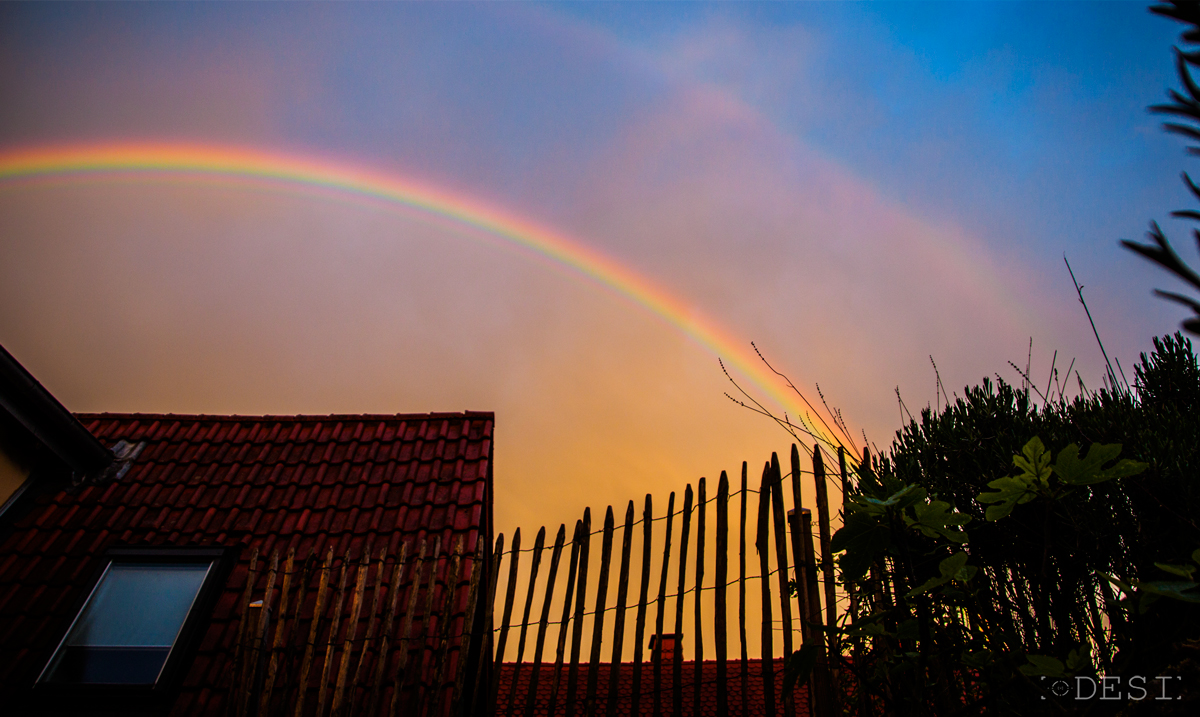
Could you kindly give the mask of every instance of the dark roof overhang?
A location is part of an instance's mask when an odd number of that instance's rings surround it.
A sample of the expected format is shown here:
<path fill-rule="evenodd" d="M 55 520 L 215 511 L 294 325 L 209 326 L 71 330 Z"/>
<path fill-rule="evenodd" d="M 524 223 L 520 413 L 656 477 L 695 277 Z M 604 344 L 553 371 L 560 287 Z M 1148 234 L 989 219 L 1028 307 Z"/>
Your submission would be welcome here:
<path fill-rule="evenodd" d="M 8 423 L 16 425 L 34 441 L 35 461 L 50 460 L 69 473 L 72 480 L 79 481 L 104 470 L 113 460 L 113 454 L 94 436 L 2 346 L 0 346 L 0 413 L 7 414 Z"/>

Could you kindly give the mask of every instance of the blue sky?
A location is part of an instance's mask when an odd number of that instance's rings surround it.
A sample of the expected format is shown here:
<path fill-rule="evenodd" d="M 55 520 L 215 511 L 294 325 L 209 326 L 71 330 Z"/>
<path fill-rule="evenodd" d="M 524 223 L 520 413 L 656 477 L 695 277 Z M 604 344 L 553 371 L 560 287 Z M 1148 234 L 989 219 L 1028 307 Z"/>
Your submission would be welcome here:
<path fill-rule="evenodd" d="M 951 391 L 998 372 L 1012 381 L 1032 336 L 1034 374 L 1045 380 L 1054 350 L 1096 386 L 1102 362 L 1061 260 L 1069 255 L 1109 350 L 1128 368 L 1153 336 L 1175 331 L 1184 312 L 1149 295 L 1172 281 L 1116 245 L 1158 218 L 1187 252 L 1186 226 L 1167 221 L 1169 211 L 1190 206 L 1177 174 L 1191 161 L 1145 109 L 1177 84 L 1171 51 L 1180 28 L 1136 3 L 895 3 L 3 4 L 0 11 L 0 152 L 46 145 L 116 141 L 183 141 L 313 156 L 420 179 L 554 228 L 642 273 L 767 353 L 810 394 L 814 384 L 881 448 L 899 426 L 894 387 L 912 408 L 934 400 L 931 354 Z M 498 516 L 501 523 L 567 520 L 580 508 L 665 489 L 786 449 L 786 436 L 729 403 L 717 361 L 652 316 L 529 262 L 364 209 L 221 187 L 130 182 L 35 189 L 0 186 L 0 341 L 73 410 L 257 413 L 396 412 L 477 409 L 497 411 Z M 587 490 L 561 485 L 566 470 Z"/>

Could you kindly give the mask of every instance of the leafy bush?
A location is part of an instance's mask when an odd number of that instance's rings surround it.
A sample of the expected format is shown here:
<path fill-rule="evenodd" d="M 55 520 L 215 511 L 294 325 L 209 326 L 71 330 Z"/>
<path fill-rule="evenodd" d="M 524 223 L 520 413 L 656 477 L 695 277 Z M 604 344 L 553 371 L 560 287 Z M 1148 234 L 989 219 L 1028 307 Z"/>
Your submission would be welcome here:
<path fill-rule="evenodd" d="M 1190 343 L 1179 334 L 1155 340 L 1152 355 L 1142 354 L 1132 389 L 1117 387 L 1036 404 L 1027 391 L 986 380 L 940 413 L 927 409 L 899 433 L 890 454 L 861 469 L 847 506 L 844 526 L 834 538 L 844 588 L 855 597 L 856 617 L 836 629 L 850 658 L 846 667 L 866 698 L 847 694 L 847 704 L 861 712 L 948 714 L 958 711 L 1021 714 L 1096 709 L 1096 701 L 1063 702 L 1050 690 L 1057 680 L 1079 676 L 1180 676 L 1200 684 L 1192 656 L 1200 643 L 1200 616 L 1192 556 L 1200 545 L 1200 371 Z M 1127 700 L 1127 709 L 1160 709 L 1164 703 Z M 1194 710 L 1197 702 L 1172 701 L 1173 708 Z"/>

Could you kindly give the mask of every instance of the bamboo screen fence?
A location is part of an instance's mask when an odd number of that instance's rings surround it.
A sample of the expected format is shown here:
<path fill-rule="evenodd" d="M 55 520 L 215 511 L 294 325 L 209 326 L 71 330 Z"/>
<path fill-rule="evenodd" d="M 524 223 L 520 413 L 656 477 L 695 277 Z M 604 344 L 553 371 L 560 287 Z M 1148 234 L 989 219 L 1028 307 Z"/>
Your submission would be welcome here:
<path fill-rule="evenodd" d="M 422 540 L 410 554 L 409 544 L 401 543 L 398 556 L 388 556 L 385 549 L 373 555 L 368 547 L 356 561 L 349 552 L 335 558 L 331 547 L 321 561 L 314 556 L 298 561 L 293 548 L 281 561 L 279 550 L 260 562 L 256 549 L 251 553 L 249 575 L 239 605 L 244 619 L 239 622 L 225 712 L 227 717 L 268 716 L 289 717 L 375 715 L 390 717 L 422 717 L 480 712 L 471 706 L 483 699 L 476 675 L 490 673 L 490 656 L 480 635 L 486 631 L 485 622 L 471 629 L 482 587 L 485 541 L 479 540 L 473 554 L 465 554 L 461 535 L 449 546 L 442 546 L 440 536 L 429 542 Z M 261 601 L 251 602 L 252 594 L 264 595 Z M 465 609 L 461 597 L 466 590 Z"/>
<path fill-rule="evenodd" d="M 298 558 L 293 551 L 261 560 L 254 550 L 244 594 L 225 711 L 227 717 L 255 715 L 290 717 L 494 715 L 754 715 L 839 714 L 838 695 L 847 693 L 831 655 L 837 644 L 821 627 L 838 619 L 839 603 L 854 610 L 854 595 L 838 596 L 834 581 L 827 482 L 840 477 L 841 496 L 846 495 L 846 459 L 839 450 L 840 476 L 827 477 L 820 450 L 811 455 L 817 528 L 802 499 L 800 453 L 793 444 L 790 471 L 785 477 L 775 454 L 752 489 L 745 463 L 735 492 L 723 471 L 711 496 L 705 479 L 686 487 L 680 510 L 673 492 L 662 515 L 656 517 L 652 497 L 647 494 L 640 521 L 630 500 L 619 529 L 610 506 L 600 529 L 593 531 L 590 508 L 576 523 L 568 542 L 566 525 L 560 526 L 551 545 L 542 527 L 530 548 L 522 549 L 519 528 L 506 549 L 504 534 L 498 535 L 488 567 L 482 541 L 467 555 L 460 538 L 451 546 L 401 543 L 399 555 L 373 554 Z M 818 664 L 807 684 L 793 693 L 783 681 L 783 658 L 807 642 L 819 646 Z M 650 635 L 679 635 L 683 646 L 668 653 L 643 650 Z M 519 623 L 512 618 L 517 603 L 523 603 Z M 600 537 L 598 560 L 592 551 L 595 535 Z M 466 591 L 465 611 L 457 600 Z"/>

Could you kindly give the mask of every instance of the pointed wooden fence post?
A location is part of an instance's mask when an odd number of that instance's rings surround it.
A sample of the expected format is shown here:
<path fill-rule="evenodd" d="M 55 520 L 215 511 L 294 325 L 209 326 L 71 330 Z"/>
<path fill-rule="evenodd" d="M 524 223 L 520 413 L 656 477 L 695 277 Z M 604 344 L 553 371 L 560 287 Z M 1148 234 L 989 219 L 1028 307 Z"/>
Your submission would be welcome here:
<path fill-rule="evenodd" d="M 444 585 L 442 610 L 438 617 L 438 635 L 431 664 L 431 689 L 428 698 L 422 708 L 423 715 L 439 716 L 443 713 L 441 707 L 446 687 L 451 686 L 449 650 L 455 598 L 463 564 L 465 535 L 460 534 L 455 537 L 452 549 L 448 556 L 449 563 Z"/>
<path fill-rule="evenodd" d="M 841 509 L 842 523 L 845 524 L 845 519 L 848 512 L 847 505 L 850 491 L 848 471 L 845 450 L 839 445 L 838 454 L 841 482 L 842 502 Z M 845 587 L 849 604 L 848 612 L 850 624 L 856 621 L 858 614 L 858 597 L 854 584 L 846 580 Z"/>
<path fill-rule="evenodd" d="M 792 654 L 792 635 L 791 602 L 788 590 L 788 564 L 786 544 L 787 534 L 785 523 L 782 489 L 782 474 L 777 454 L 773 451 L 770 466 L 771 500 L 774 530 L 777 568 L 777 577 L 779 586 L 781 614 L 783 631 L 782 636 L 783 655 L 786 658 Z M 795 713 L 795 700 L 790 684 L 784 684 L 782 694 L 785 717 L 793 717 Z"/>
<path fill-rule="evenodd" d="M 242 702 L 242 715 L 251 715 L 251 705 L 253 701 L 253 692 L 256 684 L 258 667 L 262 660 L 264 648 L 267 642 L 271 617 L 271 608 L 275 582 L 277 577 L 279 556 L 278 550 L 273 550 L 267 576 L 267 582 L 259 613 L 259 621 L 257 627 L 257 634 L 253 639 L 253 646 L 251 651 L 252 659 L 248 664 Z"/>
<path fill-rule="evenodd" d="M 294 668 L 298 666 L 297 661 L 306 649 L 303 640 L 307 634 L 301 627 L 301 617 L 309 584 L 313 576 L 317 556 L 314 549 L 310 547 L 309 554 L 295 569 L 298 575 L 295 601 L 288 601 L 294 605 L 291 625 L 288 629 L 284 647 L 284 665 L 282 669 L 282 692 L 284 698 L 279 707 L 274 713 L 282 717 L 291 713 L 295 702 L 301 699 L 301 690 L 296 682 L 297 672 Z"/>
<path fill-rule="evenodd" d="M 672 530 L 674 512 L 675 492 L 670 492 L 666 520 L 664 549 L 660 580 L 656 605 L 656 612 L 655 633 L 660 646 L 652 653 L 654 688 L 654 716 L 663 714 L 661 702 L 661 686 L 662 660 L 661 637 L 663 633 L 666 592 L 670 559 Z"/>
<path fill-rule="evenodd" d="M 606 601 L 608 589 L 608 581 L 612 550 L 612 543 L 614 527 L 614 518 L 611 506 L 608 506 L 603 529 L 602 548 L 596 603 L 593 619 L 592 645 L 589 658 L 585 704 L 586 715 L 593 717 L 596 713 L 596 697 Z"/>
<path fill-rule="evenodd" d="M 807 577 L 808 571 L 813 570 L 815 566 L 810 566 L 803 550 L 799 520 L 803 509 L 801 480 L 802 472 L 797 444 L 792 443 L 790 459 L 792 475 L 793 511 L 788 514 L 789 526 L 791 538 L 795 580 L 797 586 L 799 617 L 801 623 L 802 643 L 808 643 L 814 639 L 812 628 L 810 624 L 811 614 L 808 602 Z"/>
<path fill-rule="evenodd" d="M 702 595 L 704 571 L 706 496 L 706 479 L 702 476 L 698 481 L 697 504 L 697 527 L 696 534 L 697 558 L 695 578 L 694 614 L 695 635 L 694 640 L 695 645 L 693 679 L 693 715 L 699 715 L 702 703 L 701 693 L 703 680 L 702 604 Z"/>
<path fill-rule="evenodd" d="M 824 631 L 820 603 L 820 591 L 813 540 L 811 509 L 801 509 L 799 517 L 800 537 L 806 563 L 809 567 L 806 573 L 808 600 L 814 643 L 818 650 L 817 662 L 812 675 L 810 698 L 814 706 L 813 713 L 817 715 L 827 716 L 837 714 L 830 709 L 832 704 L 829 689 L 827 643 L 820 637 Z"/>
<path fill-rule="evenodd" d="M 371 646 L 375 638 L 376 632 L 382 617 L 380 613 L 380 604 L 387 553 L 386 543 L 380 553 L 375 573 L 375 583 L 372 595 L 372 603 L 368 616 L 368 626 L 366 635 L 359 653 L 359 659 L 349 685 L 350 697 L 346 704 L 347 714 L 355 715 L 360 713 L 360 704 L 359 687 L 367 688 L 363 681 L 367 678 L 365 672 Z"/>
<path fill-rule="evenodd" d="M 576 713 L 579 658 L 582 645 L 582 634 L 586 595 L 586 586 L 588 570 L 588 557 L 590 545 L 591 525 L 590 508 L 585 508 L 581 534 L 580 567 L 575 603 L 574 625 L 572 635 L 571 658 L 568 674 L 566 709 L 567 715 L 574 717 Z"/>
<path fill-rule="evenodd" d="M 723 717 L 728 714 L 727 633 L 726 600 L 728 549 L 728 516 L 729 484 L 726 472 L 722 471 L 719 479 L 716 506 L 716 545 L 714 613 L 714 623 L 715 633 L 717 714 Z"/>
<path fill-rule="evenodd" d="M 693 495 L 692 486 L 687 484 L 685 491 L 680 543 L 680 554 L 675 622 L 675 642 L 672 677 L 673 703 L 673 715 L 678 716 L 682 715 L 682 653 L 683 621 L 686 575 L 687 552 Z"/>
<path fill-rule="evenodd" d="M 330 622 L 329 633 L 326 640 L 319 685 L 318 698 L 317 717 L 323 717 L 326 713 L 326 707 L 328 703 L 328 688 L 333 664 L 335 660 L 336 640 L 341 625 L 342 605 L 344 600 L 348 567 L 350 560 L 350 552 L 348 547 L 343 557 L 339 581 L 339 586 Z"/>
<path fill-rule="evenodd" d="M 345 695 L 346 686 L 353 645 L 356 638 L 370 558 L 368 545 L 360 557 L 351 604 L 351 614 L 346 630 L 341 659 L 337 672 L 334 692 L 331 709 L 331 715 L 335 717 L 341 717 Z"/>
<path fill-rule="evenodd" d="M 377 716 L 380 704 L 383 682 L 393 642 L 393 636 L 392 629 L 399 602 L 404 565 L 406 559 L 408 543 L 401 542 L 399 555 L 393 570 L 389 591 L 389 607 L 380 638 L 379 655 L 377 659 L 367 711 L 368 715 Z"/>
<path fill-rule="evenodd" d="M 426 583 L 426 592 L 422 620 L 418 637 L 418 652 L 417 661 L 405 680 L 412 685 L 411 694 L 412 698 L 405 705 L 405 715 L 415 715 L 427 699 L 425 680 L 429 639 L 431 638 L 433 604 L 437 578 L 437 567 L 441 557 L 441 535 L 435 536 L 432 558 L 429 562 L 428 577 Z"/>
<path fill-rule="evenodd" d="M 831 547 L 830 513 L 828 502 L 827 479 L 819 446 L 814 446 L 814 478 L 817 489 L 818 526 L 821 552 L 821 566 L 824 584 L 825 602 L 825 625 L 831 629 L 827 631 L 827 659 L 823 670 L 827 697 L 827 709 L 832 714 L 840 714 L 840 708 L 836 685 L 834 681 L 834 662 L 839 652 L 839 640 L 832 630 L 837 624 L 837 613 L 834 562 Z"/>
<path fill-rule="evenodd" d="M 606 713 L 607 717 L 615 717 L 617 712 L 618 688 L 620 678 L 628 584 L 630 556 L 634 513 L 634 502 L 630 500 L 627 507 L 622 537 L 621 564 L 618 580 L 617 601 L 615 608 L 613 645 L 611 658 Z"/>
<path fill-rule="evenodd" d="M 747 550 L 746 540 L 748 489 L 748 464 L 744 460 L 741 470 L 740 504 L 739 559 L 739 628 L 741 666 L 740 675 L 741 715 L 748 715 L 748 692 L 749 688 L 748 673 L 748 647 L 746 627 L 746 556 Z"/>
<path fill-rule="evenodd" d="M 248 621 L 252 592 L 258 577 L 258 564 L 259 550 L 255 545 L 250 551 L 247 576 L 242 595 L 239 601 L 239 624 L 236 638 L 230 686 L 225 707 L 225 714 L 229 717 L 240 714 L 240 689 L 243 681 L 242 676 L 248 656 L 247 649 L 249 625 Z"/>
<path fill-rule="evenodd" d="M 535 594 L 536 582 L 546 536 L 546 530 L 543 525 L 536 536 L 533 552 L 530 576 L 519 636 L 517 659 L 514 665 L 508 695 L 507 714 L 512 715 L 516 704 L 515 700 L 523 659 L 532 606 Z"/>
<path fill-rule="evenodd" d="M 770 463 L 766 463 L 764 469 L 760 485 L 758 519 L 755 547 L 759 555 L 760 571 L 760 587 L 762 606 L 762 622 L 761 639 L 762 661 L 761 666 L 763 685 L 765 715 L 776 715 L 776 709 L 773 662 L 773 623 L 770 590 L 769 554 L 770 546 L 770 496 L 771 490 Z"/>
<path fill-rule="evenodd" d="M 422 538 L 419 544 L 419 549 L 417 558 L 413 565 L 408 598 L 401 633 L 397 670 L 395 675 L 392 698 L 390 702 L 389 715 L 393 717 L 397 714 L 398 707 L 403 703 L 403 692 L 407 679 L 407 666 L 409 655 L 412 623 L 418 600 L 418 596 L 421 584 L 421 576 L 427 560 L 426 551 L 428 546 L 426 539 Z M 498 544 L 503 545 L 503 538 L 501 534 Z M 416 699 L 414 694 L 411 699 Z"/>
<path fill-rule="evenodd" d="M 279 616 L 276 622 L 275 631 L 270 650 L 270 656 L 264 686 L 259 703 L 258 714 L 263 715 L 268 714 L 271 697 L 276 679 L 279 660 L 283 645 L 284 629 L 287 623 L 286 614 L 294 564 L 295 548 L 290 546 L 287 553 L 283 571 L 284 575 L 280 595 Z"/>
<path fill-rule="evenodd" d="M 512 547 L 510 552 L 511 556 L 501 628 L 496 648 L 494 669 L 490 703 L 496 706 L 501 677 L 501 673 L 515 595 L 520 555 L 520 528 L 514 530 Z"/>
<path fill-rule="evenodd" d="M 301 717 L 308 689 L 310 669 L 326 601 L 328 597 L 328 583 L 333 561 L 333 547 L 330 546 L 320 570 L 320 575 L 312 618 L 300 669 L 294 717 Z"/>
<path fill-rule="evenodd" d="M 528 717 L 533 717 L 542 662 L 544 643 L 549 620 L 554 587 L 557 573 L 565 541 L 565 524 L 560 524 L 553 548 L 543 604 L 536 641 L 532 672 L 527 695 L 524 714 Z"/>
<path fill-rule="evenodd" d="M 647 493 L 643 515 L 643 549 L 638 607 L 635 626 L 635 638 L 632 681 L 631 707 L 630 714 L 634 717 L 640 717 L 642 661 L 642 652 L 650 575 L 650 565 L 652 554 L 652 540 L 653 516 L 651 495 Z"/>
<path fill-rule="evenodd" d="M 499 574 L 503 560 L 504 536 L 502 532 L 497 538 L 493 552 L 487 589 L 485 614 L 486 618 L 484 641 L 478 665 L 478 669 L 470 700 L 472 705 L 493 705 L 488 700 L 495 675 L 493 668 L 495 598 L 499 580 Z"/>
<path fill-rule="evenodd" d="M 831 541 L 830 518 L 827 490 L 827 480 L 820 448 L 815 445 L 813 458 L 818 516 L 818 525 L 821 555 L 820 559 L 825 593 L 825 625 L 832 627 L 837 624 L 837 617 L 834 564 L 830 545 Z M 827 647 L 830 657 L 837 653 L 836 638 L 832 633 L 827 633 Z"/>
<path fill-rule="evenodd" d="M 560 685 L 562 668 L 564 659 L 572 606 L 573 591 L 575 586 L 577 566 L 581 550 L 583 526 L 582 520 L 577 520 L 572 540 L 572 550 L 561 619 L 558 632 L 555 663 L 548 710 L 550 716 L 557 714 L 557 699 Z"/>
<path fill-rule="evenodd" d="M 470 663 L 472 652 L 477 652 L 478 656 L 475 661 L 480 664 L 490 664 L 490 655 L 486 655 L 486 648 L 489 644 L 485 635 L 476 635 L 472 628 L 478 612 L 477 607 L 481 591 L 485 588 L 480 584 L 483 573 L 486 542 L 481 534 L 476 540 L 476 548 L 473 557 L 463 629 L 459 639 L 459 654 L 458 667 L 452 695 L 451 714 L 463 717 L 470 713 L 471 706 L 464 699 L 463 695 L 465 678 L 468 671 L 477 671 L 477 666 Z"/>

